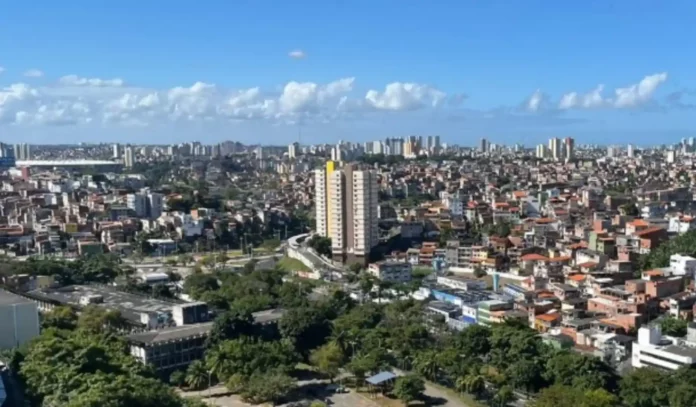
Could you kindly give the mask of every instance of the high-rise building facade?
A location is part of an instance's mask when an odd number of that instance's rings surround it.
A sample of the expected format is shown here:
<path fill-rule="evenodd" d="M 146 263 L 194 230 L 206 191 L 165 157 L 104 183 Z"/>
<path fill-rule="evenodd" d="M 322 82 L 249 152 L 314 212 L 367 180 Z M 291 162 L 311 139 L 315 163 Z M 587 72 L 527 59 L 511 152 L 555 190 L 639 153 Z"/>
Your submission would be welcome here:
<path fill-rule="evenodd" d="M 125 167 L 129 168 L 133 167 L 134 163 L 134 152 L 132 147 L 131 146 L 127 146 L 124 150 L 124 163 Z"/>
<path fill-rule="evenodd" d="M 487 139 L 483 138 L 480 141 L 480 151 L 486 153 L 484 152 L 488 152 L 488 150 L 489 144 Z"/>
<path fill-rule="evenodd" d="M 554 160 L 559 161 L 561 158 L 561 146 L 560 141 L 559 139 L 554 137 L 554 138 L 549 139 L 549 144 L 548 146 L 549 152 L 551 156 Z"/>
<path fill-rule="evenodd" d="M 121 148 L 120 144 L 116 143 L 112 146 L 113 151 L 113 155 L 112 155 L 114 159 L 120 159 L 121 157 Z"/>
<path fill-rule="evenodd" d="M 16 144 L 13 146 L 14 156 L 16 160 L 30 160 L 31 158 L 31 147 L 30 145 L 25 143 L 20 143 L 22 144 Z"/>
<path fill-rule="evenodd" d="M 564 155 L 567 160 L 573 159 L 574 157 L 574 139 L 567 136 L 564 140 Z"/>
<path fill-rule="evenodd" d="M 378 244 L 378 186 L 377 175 L 374 171 L 360 169 L 354 164 L 348 164 L 339 170 L 335 162 L 329 161 L 325 169 L 315 171 L 315 188 L 316 230 L 318 234 L 331 238 L 333 259 L 346 263 L 361 262 L 367 262 L 371 249 Z"/>
<path fill-rule="evenodd" d="M 297 157 L 299 148 L 299 143 L 295 142 L 293 143 L 291 143 L 288 147 L 288 158 L 290 159 L 294 159 Z"/>

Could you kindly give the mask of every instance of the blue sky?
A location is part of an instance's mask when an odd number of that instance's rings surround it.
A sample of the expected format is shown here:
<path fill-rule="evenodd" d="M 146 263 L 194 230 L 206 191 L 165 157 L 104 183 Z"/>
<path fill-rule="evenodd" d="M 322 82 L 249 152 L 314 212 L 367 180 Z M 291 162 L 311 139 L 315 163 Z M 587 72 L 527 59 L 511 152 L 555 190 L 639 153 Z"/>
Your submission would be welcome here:
<path fill-rule="evenodd" d="M 120 1 L 106 6 L 101 2 L 74 0 L 68 2 L 4 0 L 0 17 L 0 130 L 3 139 L 20 138 L 34 142 L 102 141 L 167 142 L 197 139 L 208 143 L 225 139 L 283 144 L 296 140 L 301 131 L 303 142 L 361 141 L 410 134 L 439 134 L 449 143 L 472 145 L 482 136 L 495 142 L 535 144 L 551 136 L 574 136 L 578 143 L 674 142 L 696 134 L 696 118 L 693 114 L 696 77 L 693 43 L 696 2 L 677 0 L 659 3 L 652 1 L 419 1 L 365 0 L 337 1 L 304 0 L 289 2 L 263 0 L 215 1 Z"/>

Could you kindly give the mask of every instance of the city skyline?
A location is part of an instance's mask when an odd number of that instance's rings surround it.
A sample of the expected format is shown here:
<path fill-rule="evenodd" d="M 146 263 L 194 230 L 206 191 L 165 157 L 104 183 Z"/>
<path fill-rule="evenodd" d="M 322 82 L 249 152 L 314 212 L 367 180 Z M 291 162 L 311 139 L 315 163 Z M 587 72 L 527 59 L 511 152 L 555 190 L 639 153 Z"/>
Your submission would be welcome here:
<path fill-rule="evenodd" d="M 87 2 L 75 2 L 58 11 L 16 4 L 7 6 L 0 24 L 0 94 L 0 136 L 30 143 L 107 142 L 175 143 L 194 139 L 209 144 L 229 139 L 250 144 L 331 143 L 341 140 L 361 142 L 413 134 L 439 135 L 445 143 L 475 146 L 481 137 L 502 144 L 538 145 L 551 137 L 571 137 L 585 144 L 651 144 L 656 136 L 673 144 L 696 133 L 696 123 L 690 115 L 696 80 L 690 72 L 691 58 L 669 50 L 687 47 L 691 3 L 678 1 L 644 12 L 640 2 L 629 5 L 551 5 L 532 2 L 516 5 L 495 1 L 485 5 L 461 4 L 423 8 L 389 6 L 395 2 L 385 1 L 377 5 L 359 1 L 346 6 L 316 3 L 296 8 L 263 2 L 248 4 L 215 3 L 193 11 L 176 5 L 166 10 L 138 4 L 140 15 L 132 17 L 127 3 L 103 13 Z M 654 31 L 636 23 L 648 17 L 670 47 L 655 39 Z M 133 33 L 123 29 L 120 18 L 132 18 Z M 422 29 L 414 30 L 402 21 L 419 21 Z M 593 32 L 579 38 L 575 34 L 590 25 Z M 30 15 L 35 24 L 22 24 Z M 90 36 L 78 35 L 89 28 Z"/>

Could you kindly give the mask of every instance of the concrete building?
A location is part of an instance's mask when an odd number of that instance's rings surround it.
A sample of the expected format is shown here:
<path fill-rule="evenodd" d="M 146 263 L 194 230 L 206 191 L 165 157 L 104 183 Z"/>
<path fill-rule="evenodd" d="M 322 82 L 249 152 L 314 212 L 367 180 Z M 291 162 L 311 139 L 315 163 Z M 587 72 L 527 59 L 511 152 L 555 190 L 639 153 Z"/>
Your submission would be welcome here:
<path fill-rule="evenodd" d="M 632 364 L 633 368 L 650 367 L 673 371 L 685 366 L 692 366 L 696 365 L 696 325 L 692 321 L 687 328 L 687 336 L 686 340 L 680 340 L 662 335 L 661 330 L 659 326 L 643 327 L 639 329 L 637 341 L 633 344 L 632 355 Z"/>
<path fill-rule="evenodd" d="M 696 276 L 696 258 L 690 256 L 675 254 L 670 257 L 670 268 L 673 275 L 686 276 L 693 280 Z"/>
<path fill-rule="evenodd" d="M 127 146 L 124 151 L 124 163 L 125 167 L 129 168 L 133 167 L 135 161 L 134 160 L 134 152 L 132 147 L 131 146 Z"/>
<path fill-rule="evenodd" d="M 147 216 L 147 195 L 140 193 L 136 193 L 132 194 L 127 194 L 127 207 L 135 212 L 136 216 L 143 218 Z"/>
<path fill-rule="evenodd" d="M 547 153 L 547 149 L 545 145 L 543 144 L 539 144 L 536 148 L 536 158 L 542 159 L 546 158 Z"/>
<path fill-rule="evenodd" d="M 12 349 L 23 345 L 35 337 L 39 335 L 39 321 L 37 304 L 29 300 L 0 289 L 0 350 Z"/>
<path fill-rule="evenodd" d="M 291 143 L 288 147 L 288 158 L 293 159 L 295 159 L 297 157 L 299 149 L 299 143 L 295 142 L 293 143 Z"/>
<path fill-rule="evenodd" d="M 560 141 L 559 139 L 554 137 L 554 138 L 549 139 L 549 143 L 548 146 L 550 153 L 551 157 L 556 161 L 559 161 L 561 158 L 561 146 Z"/>
<path fill-rule="evenodd" d="M 315 190 L 316 230 L 319 235 L 331 238 L 333 255 L 334 260 L 345 262 L 366 262 L 371 249 L 378 244 L 378 233 L 377 226 L 379 218 L 378 205 L 378 193 L 377 174 L 371 170 L 362 170 L 352 163 L 338 169 L 338 162 L 328 161 L 325 170 L 315 170 Z"/>
<path fill-rule="evenodd" d="M 489 144 L 488 140 L 484 138 L 483 137 L 480 141 L 480 145 L 479 147 L 480 151 L 485 153 L 488 152 Z"/>
<path fill-rule="evenodd" d="M 394 283 L 404 283 L 410 281 L 412 277 L 412 266 L 409 262 L 404 262 L 382 261 L 384 262 L 372 263 L 370 264 L 367 270 L 368 273 L 381 281 L 384 281 Z"/>
<path fill-rule="evenodd" d="M 165 377 L 174 370 L 183 369 L 192 362 L 203 358 L 204 346 L 205 342 L 213 326 L 213 322 L 206 322 L 167 328 L 132 334 L 126 337 L 130 347 L 130 354 L 145 364 L 151 365 L 160 374 Z M 277 323 L 285 313 L 282 309 L 272 309 L 253 313 L 254 324 L 260 328 Z"/>
<path fill-rule="evenodd" d="M 565 159 L 569 160 L 574 158 L 574 139 L 567 136 L 564 140 L 564 155 Z"/>
<path fill-rule="evenodd" d="M 116 143 L 114 143 L 112 149 L 113 147 L 113 156 L 111 156 L 115 159 L 120 159 L 121 157 L 121 148 L 120 144 Z"/>

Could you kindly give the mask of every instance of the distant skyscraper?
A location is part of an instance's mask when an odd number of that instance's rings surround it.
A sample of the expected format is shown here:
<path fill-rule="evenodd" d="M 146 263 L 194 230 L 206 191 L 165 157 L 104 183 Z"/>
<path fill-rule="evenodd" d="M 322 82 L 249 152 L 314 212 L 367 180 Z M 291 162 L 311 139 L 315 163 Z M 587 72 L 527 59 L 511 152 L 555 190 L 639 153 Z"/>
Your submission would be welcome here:
<path fill-rule="evenodd" d="M 293 143 L 291 143 L 288 147 L 288 158 L 293 159 L 295 159 L 297 157 L 299 148 L 299 143 L 295 142 Z"/>
<path fill-rule="evenodd" d="M 124 150 L 124 165 L 128 168 L 132 168 L 134 164 L 134 152 L 132 147 L 131 146 L 127 146 Z"/>
<path fill-rule="evenodd" d="M 627 155 L 629 158 L 633 158 L 635 153 L 634 150 L 634 146 L 631 144 L 630 143 L 627 147 Z"/>
<path fill-rule="evenodd" d="M 613 146 L 609 146 L 607 149 L 607 157 L 612 158 L 615 156 L 615 150 Z"/>
<path fill-rule="evenodd" d="M 554 160 L 559 161 L 561 158 L 561 146 L 560 141 L 559 139 L 554 137 L 554 138 L 549 139 L 549 144 L 548 146 L 550 155 Z"/>
<path fill-rule="evenodd" d="M 120 144 L 116 143 L 114 143 L 112 149 L 113 147 L 113 158 L 116 159 L 120 159 L 121 157 L 121 148 Z"/>
<path fill-rule="evenodd" d="M 564 140 L 564 154 L 565 158 L 569 160 L 574 158 L 574 139 L 567 136 Z"/>
<path fill-rule="evenodd" d="M 488 150 L 489 144 L 487 139 L 483 138 L 480 141 L 480 151 L 486 153 L 484 152 L 488 152 Z"/>
<path fill-rule="evenodd" d="M 30 145 L 25 143 L 20 143 L 22 144 L 15 144 L 13 147 L 14 152 L 14 156 L 16 160 L 30 160 L 31 158 L 31 149 Z"/>
<path fill-rule="evenodd" d="M 547 149 L 545 145 L 543 144 L 538 144 L 536 148 L 536 158 L 543 159 L 547 158 L 546 157 L 546 153 Z"/>

